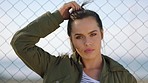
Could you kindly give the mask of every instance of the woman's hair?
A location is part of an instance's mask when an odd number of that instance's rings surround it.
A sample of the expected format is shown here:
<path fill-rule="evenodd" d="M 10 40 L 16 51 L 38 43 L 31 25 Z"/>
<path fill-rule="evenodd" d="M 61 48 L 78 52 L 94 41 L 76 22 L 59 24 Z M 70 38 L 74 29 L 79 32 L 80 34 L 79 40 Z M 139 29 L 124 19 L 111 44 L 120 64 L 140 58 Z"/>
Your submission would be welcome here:
<path fill-rule="evenodd" d="M 85 18 L 89 17 L 93 17 L 96 21 L 98 25 L 98 26 L 100 29 L 100 31 L 103 31 L 103 27 L 102 22 L 99 16 L 96 12 L 89 10 L 84 9 L 83 6 L 88 3 L 83 3 L 81 7 L 83 8 L 81 9 L 76 11 L 72 11 L 70 14 L 70 17 L 68 21 L 67 29 L 67 33 L 69 37 L 71 37 L 72 27 L 72 23 L 76 20 Z M 79 55 L 76 51 L 73 45 L 72 40 L 71 38 L 71 43 L 70 41 L 72 50 L 76 55 Z"/>
<path fill-rule="evenodd" d="M 96 12 L 89 10 L 87 10 L 83 8 L 80 10 L 79 10 L 71 12 L 69 20 L 68 19 L 67 33 L 70 38 L 72 29 L 72 23 L 76 20 L 78 19 L 82 19 L 88 17 L 93 17 L 96 21 L 98 25 L 98 27 L 99 27 L 101 31 L 103 31 L 103 27 L 102 22 L 99 16 Z"/>

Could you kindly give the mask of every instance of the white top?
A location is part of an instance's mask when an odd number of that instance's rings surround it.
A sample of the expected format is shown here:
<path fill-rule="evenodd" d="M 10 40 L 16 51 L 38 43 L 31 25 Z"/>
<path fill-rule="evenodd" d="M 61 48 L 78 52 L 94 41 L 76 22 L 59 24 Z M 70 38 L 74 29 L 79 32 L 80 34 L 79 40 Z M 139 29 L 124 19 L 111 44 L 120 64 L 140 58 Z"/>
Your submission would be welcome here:
<path fill-rule="evenodd" d="M 83 71 L 82 78 L 80 83 L 100 83 L 100 81 L 94 79 L 89 76 Z"/>

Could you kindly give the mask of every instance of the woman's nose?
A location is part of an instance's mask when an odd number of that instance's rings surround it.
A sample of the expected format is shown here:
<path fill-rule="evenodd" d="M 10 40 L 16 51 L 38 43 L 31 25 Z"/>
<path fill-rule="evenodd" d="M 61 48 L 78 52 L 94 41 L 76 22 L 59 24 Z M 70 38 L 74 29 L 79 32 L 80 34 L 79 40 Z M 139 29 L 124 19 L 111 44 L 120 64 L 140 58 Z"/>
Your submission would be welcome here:
<path fill-rule="evenodd" d="M 84 42 L 86 46 L 91 46 L 92 44 L 92 39 L 89 38 L 85 38 L 85 42 Z"/>

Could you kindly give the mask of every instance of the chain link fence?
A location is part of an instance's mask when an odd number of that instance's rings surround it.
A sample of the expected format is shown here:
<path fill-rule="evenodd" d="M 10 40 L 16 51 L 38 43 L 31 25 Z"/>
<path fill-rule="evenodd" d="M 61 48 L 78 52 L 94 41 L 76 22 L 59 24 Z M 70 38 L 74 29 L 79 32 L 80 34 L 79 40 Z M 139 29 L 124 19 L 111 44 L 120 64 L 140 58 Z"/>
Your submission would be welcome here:
<path fill-rule="evenodd" d="M 148 83 L 148 0 L 89 0 L 93 2 L 86 5 L 85 8 L 88 9 L 93 10 L 99 14 L 103 22 L 104 28 L 104 38 L 102 48 L 102 53 L 109 56 L 113 58 L 123 65 L 126 68 L 135 76 L 138 81 L 138 83 Z M 25 26 L 30 22 L 44 13 L 48 11 L 53 12 L 62 6 L 65 2 L 69 2 L 71 0 L 0 0 L 0 83 L 42 83 L 42 79 L 35 73 L 28 68 L 24 64 L 16 55 L 12 49 L 10 45 L 10 42 L 14 33 Z M 70 45 L 69 42 L 68 37 L 66 33 L 66 25 L 67 21 L 64 21 L 61 25 L 61 27 L 51 34 L 45 38 L 40 40 L 41 41 L 37 44 L 45 50 L 53 54 L 57 55 L 60 53 L 71 53 Z M 82 4 L 83 0 L 75 0 L 80 4 Z"/>

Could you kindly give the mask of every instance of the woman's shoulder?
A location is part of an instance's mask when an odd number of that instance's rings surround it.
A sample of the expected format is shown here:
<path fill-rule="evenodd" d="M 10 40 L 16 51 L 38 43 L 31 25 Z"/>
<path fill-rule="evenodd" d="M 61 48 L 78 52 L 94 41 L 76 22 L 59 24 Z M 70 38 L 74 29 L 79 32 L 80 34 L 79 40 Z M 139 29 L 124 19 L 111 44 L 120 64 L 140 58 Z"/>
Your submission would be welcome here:
<path fill-rule="evenodd" d="M 137 83 L 135 77 L 122 65 L 118 62 L 111 58 L 107 56 L 103 55 L 104 63 L 104 71 L 103 69 L 104 73 L 102 74 L 107 74 L 107 72 L 110 72 L 108 74 L 112 74 L 116 76 L 118 76 L 118 78 L 122 78 L 119 80 L 123 81 L 127 81 L 122 83 Z"/>
<path fill-rule="evenodd" d="M 126 71 L 128 70 L 124 68 L 124 66 L 115 60 L 105 55 L 103 55 L 103 59 L 104 63 L 108 68 L 109 66 L 110 71 Z"/>

